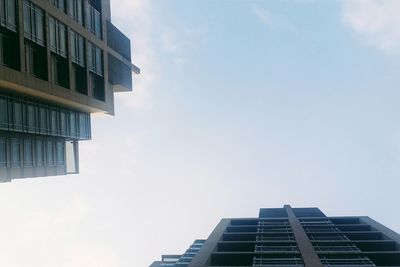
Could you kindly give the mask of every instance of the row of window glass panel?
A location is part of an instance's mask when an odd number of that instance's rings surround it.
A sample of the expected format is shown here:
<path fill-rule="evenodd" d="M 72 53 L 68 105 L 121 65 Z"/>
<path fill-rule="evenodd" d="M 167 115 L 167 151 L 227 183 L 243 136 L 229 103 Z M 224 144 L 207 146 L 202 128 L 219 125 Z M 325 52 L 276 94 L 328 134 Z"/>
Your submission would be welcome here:
<path fill-rule="evenodd" d="M 310 240 L 314 241 L 331 240 L 350 240 L 344 235 L 324 235 L 312 234 L 307 235 L 309 236 Z"/>
<path fill-rule="evenodd" d="M 43 166 L 65 166 L 65 142 L 38 138 L 12 138 L 0 137 L 0 165 L 4 167 L 6 166 L 17 167 L 26 166 L 24 167 Z"/>
<path fill-rule="evenodd" d="M 337 246 L 333 246 L 329 245 L 328 246 L 318 245 L 314 245 L 314 249 L 318 252 L 329 251 L 351 251 L 360 252 L 361 250 L 356 246 L 352 244 L 348 244 L 350 245 Z"/>
<path fill-rule="evenodd" d="M 16 20 L 16 4 L 15 0 L 0 0 L 0 24 L 1 26 L 13 31 L 16 32 L 17 27 Z"/>
<path fill-rule="evenodd" d="M 269 258 L 262 256 L 255 256 L 253 259 L 253 266 L 300 266 L 304 266 L 302 258 L 297 256 L 292 257 L 278 258 Z"/>
<path fill-rule="evenodd" d="M 295 241 L 295 239 L 293 235 L 283 235 L 279 236 L 263 235 L 257 235 L 256 237 L 256 241 Z"/>
<path fill-rule="evenodd" d="M 355 257 L 349 258 L 333 258 L 322 256 L 321 258 L 320 256 L 321 263 L 326 266 L 375 266 L 375 265 L 368 257 L 362 256 Z"/>
<path fill-rule="evenodd" d="M 86 113 L 58 108 L 40 103 L 31 102 L 10 97 L 0 95 L 0 129 L 11 131 L 32 133 L 39 134 L 65 137 L 75 139 L 91 139 L 90 115 Z"/>
<path fill-rule="evenodd" d="M 272 251 L 280 252 L 284 251 L 285 252 L 298 252 L 298 248 L 297 245 L 290 245 L 292 244 L 285 246 L 274 246 L 262 245 L 256 244 L 255 247 L 254 251 L 257 252 L 274 252 Z"/>

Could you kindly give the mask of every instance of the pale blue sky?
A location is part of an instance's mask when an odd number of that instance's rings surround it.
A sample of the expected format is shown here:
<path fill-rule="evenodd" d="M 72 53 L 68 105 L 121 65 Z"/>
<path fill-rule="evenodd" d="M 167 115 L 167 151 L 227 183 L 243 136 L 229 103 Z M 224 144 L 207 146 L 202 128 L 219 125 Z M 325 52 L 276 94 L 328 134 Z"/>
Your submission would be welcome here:
<path fill-rule="evenodd" d="M 0 186 L 0 257 L 4 266 L 19 267 L 147 266 L 163 254 L 183 252 L 195 238 L 206 238 L 222 217 L 256 217 L 260 207 L 301 206 L 319 206 L 327 215 L 367 215 L 400 232 L 400 214 L 389 209 L 399 201 L 400 173 L 400 18 L 395 11 L 400 9 L 400 1 L 322 1 L 304 0 L 282 1 L 220 0 L 113 0 L 112 5 L 114 23 L 130 36 L 133 45 L 134 63 L 141 67 L 143 73 L 135 78 L 135 92 L 116 96 L 116 117 L 96 116 L 93 120 L 93 140 L 81 144 L 81 175 L 17 181 Z"/>

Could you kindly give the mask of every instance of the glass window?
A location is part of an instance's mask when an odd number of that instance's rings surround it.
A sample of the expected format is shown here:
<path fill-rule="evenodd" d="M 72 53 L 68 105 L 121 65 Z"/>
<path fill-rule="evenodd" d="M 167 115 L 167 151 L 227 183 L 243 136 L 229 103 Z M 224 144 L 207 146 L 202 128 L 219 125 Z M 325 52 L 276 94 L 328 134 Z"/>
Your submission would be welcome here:
<path fill-rule="evenodd" d="M 85 138 L 86 134 L 86 125 L 85 118 L 84 114 L 80 113 L 82 114 L 79 114 L 79 137 L 81 138 Z"/>
<path fill-rule="evenodd" d="M 103 75 L 103 56 L 102 58 L 103 53 L 102 50 L 93 44 L 89 42 L 88 45 L 88 62 L 89 70 L 101 76 Z"/>
<path fill-rule="evenodd" d="M 7 100 L 5 98 L 1 98 L 0 96 L 0 129 L 6 129 L 8 128 L 7 113 Z"/>
<path fill-rule="evenodd" d="M 35 126 L 35 109 L 33 105 L 32 104 L 28 104 L 27 107 L 27 121 L 28 131 L 30 132 L 34 132 L 36 127 Z"/>
<path fill-rule="evenodd" d="M 65 11 L 65 4 L 64 0 L 50 0 L 50 4 L 51 3 L 55 6 L 63 11 Z"/>
<path fill-rule="evenodd" d="M 0 25 L 7 28 L 12 31 L 16 32 L 16 5 L 15 0 L 0 0 Z"/>
<path fill-rule="evenodd" d="M 85 62 L 84 47 L 84 38 L 80 35 L 77 33 L 73 31 L 71 31 L 71 60 L 75 63 L 82 66 L 85 66 Z"/>
<path fill-rule="evenodd" d="M 20 164 L 20 143 L 19 139 L 13 138 L 11 140 L 11 161 L 13 166 L 19 166 Z"/>
<path fill-rule="evenodd" d="M 24 2 L 24 29 L 25 37 L 30 40 L 42 46 L 44 46 L 44 22 L 43 24 L 44 15 L 43 11 L 37 6 L 31 2 L 26 0 Z"/>
<path fill-rule="evenodd" d="M 87 6 L 87 26 L 88 30 L 94 34 L 99 38 L 101 38 L 102 37 L 101 32 L 101 16 L 100 12 L 96 10 L 93 6 L 88 3 Z"/>
<path fill-rule="evenodd" d="M 48 129 L 47 128 L 47 112 L 46 108 L 42 107 L 40 107 L 40 132 L 43 133 L 47 133 Z"/>
<path fill-rule="evenodd" d="M 83 1 L 81 0 L 69 0 L 69 6 L 70 12 L 69 12 L 71 17 L 77 22 L 82 25 L 83 25 Z"/>
<path fill-rule="evenodd" d="M 41 140 L 36 140 L 36 162 L 37 166 L 44 166 L 44 158 L 43 151 L 44 153 L 43 145 L 43 141 Z"/>
<path fill-rule="evenodd" d="M 64 57 L 66 57 L 67 54 L 66 49 L 66 26 L 62 23 L 56 19 L 52 17 L 49 17 L 49 21 L 50 43 L 50 50 L 55 53 Z"/>
<path fill-rule="evenodd" d="M 65 164 L 64 155 L 64 143 L 59 141 L 56 144 L 56 162 L 57 166 L 63 166 Z"/>
<path fill-rule="evenodd" d="M 50 113 L 50 124 L 51 122 L 50 126 L 52 134 L 58 134 L 57 116 L 57 112 L 55 110 L 51 110 Z"/>
<path fill-rule="evenodd" d="M 6 140 L 5 137 L 0 137 L 0 165 L 4 166 L 5 165 L 7 164 L 6 144 Z"/>
<path fill-rule="evenodd" d="M 60 131 L 62 136 L 66 136 L 67 134 L 67 130 L 66 113 L 63 111 L 61 111 L 60 114 Z"/>
<path fill-rule="evenodd" d="M 54 159 L 53 142 L 51 141 L 47 141 L 46 144 L 46 153 L 47 165 L 49 166 L 53 166 L 54 164 Z"/>
<path fill-rule="evenodd" d="M 32 144 L 32 140 L 30 139 L 24 139 L 24 165 L 27 166 L 31 166 L 33 165 Z"/>
<path fill-rule="evenodd" d="M 77 133 L 76 132 L 76 117 L 74 112 L 70 112 L 69 117 L 69 124 L 70 136 L 72 137 L 76 137 Z"/>
<path fill-rule="evenodd" d="M 14 129 L 18 130 L 22 130 L 22 106 L 20 102 L 14 102 L 13 105 L 14 124 Z"/>

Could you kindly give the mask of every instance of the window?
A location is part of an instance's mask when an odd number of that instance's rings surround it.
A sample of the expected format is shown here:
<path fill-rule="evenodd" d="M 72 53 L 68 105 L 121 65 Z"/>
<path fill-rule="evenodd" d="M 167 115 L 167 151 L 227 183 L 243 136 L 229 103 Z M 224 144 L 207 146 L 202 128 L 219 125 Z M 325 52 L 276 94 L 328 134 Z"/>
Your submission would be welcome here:
<path fill-rule="evenodd" d="M 57 120 L 58 115 L 56 111 L 55 110 L 51 110 L 49 114 L 50 114 L 50 128 L 51 132 L 53 135 L 57 135 L 58 133 L 58 127 L 57 123 L 58 119 Z"/>
<path fill-rule="evenodd" d="M 36 162 L 37 166 L 44 166 L 44 150 L 43 146 L 44 144 L 42 140 L 36 140 Z"/>
<path fill-rule="evenodd" d="M 46 144 L 46 150 L 47 148 L 46 152 L 47 166 L 53 166 L 54 164 L 54 157 L 53 142 L 51 141 L 47 141 Z"/>
<path fill-rule="evenodd" d="M 7 109 L 7 99 L 5 98 L 0 97 L 0 129 L 8 129 Z"/>
<path fill-rule="evenodd" d="M 20 131 L 22 130 L 22 105 L 20 102 L 16 101 L 14 102 L 13 103 L 13 119 L 14 129 Z"/>
<path fill-rule="evenodd" d="M 90 42 L 88 44 L 88 60 L 89 70 L 95 73 L 100 76 L 104 75 L 103 74 L 103 54 L 102 50 L 95 45 Z"/>
<path fill-rule="evenodd" d="M 66 44 L 66 26 L 62 23 L 56 19 L 52 17 L 49 17 L 49 21 L 50 41 L 50 50 L 55 53 L 63 57 L 66 57 L 67 53 Z"/>
<path fill-rule="evenodd" d="M 65 156 L 64 145 L 65 143 L 58 141 L 56 143 L 56 164 L 57 166 L 61 166 L 65 165 Z"/>
<path fill-rule="evenodd" d="M 25 0 L 24 3 L 24 34 L 26 38 L 39 45 L 44 46 L 44 14 L 42 10 L 36 5 L 29 1 Z"/>
<path fill-rule="evenodd" d="M 65 11 L 65 1 L 63 0 L 50 0 L 50 4 L 51 3 L 55 6 L 63 11 Z"/>
<path fill-rule="evenodd" d="M 83 0 L 69 0 L 69 4 L 70 16 L 77 22 L 82 25 L 83 25 Z"/>
<path fill-rule="evenodd" d="M 66 137 L 67 135 L 67 115 L 65 111 L 61 111 L 60 114 L 60 132 L 61 136 L 62 136 Z"/>
<path fill-rule="evenodd" d="M 40 127 L 40 133 L 45 134 L 47 134 L 47 116 L 48 116 L 47 113 L 48 113 L 46 108 L 44 107 L 40 107 L 39 121 Z"/>
<path fill-rule="evenodd" d="M 37 78 L 44 80 L 48 80 L 47 63 L 47 53 L 46 48 L 37 44 L 32 42 L 26 41 L 25 44 L 25 52 L 26 68 L 26 72 Z"/>
<path fill-rule="evenodd" d="M 7 164 L 7 156 L 6 151 L 7 153 L 6 146 L 6 138 L 4 137 L 0 137 L 0 166 L 6 166 Z"/>
<path fill-rule="evenodd" d="M 33 157 L 32 140 L 30 139 L 24 139 L 23 148 L 24 146 L 24 166 L 33 166 Z"/>
<path fill-rule="evenodd" d="M 15 0 L 0 0 L 0 25 L 10 30 L 15 32 L 17 31 L 16 22 L 16 5 Z"/>
<path fill-rule="evenodd" d="M 33 105 L 34 104 L 29 104 L 26 106 L 27 118 L 26 124 L 27 128 L 27 131 L 33 133 L 31 132 L 35 132 L 35 109 Z"/>
<path fill-rule="evenodd" d="M 76 126 L 76 117 L 75 113 L 71 112 L 69 115 L 69 132 L 71 137 L 77 137 Z"/>
<path fill-rule="evenodd" d="M 97 36 L 95 37 L 102 38 L 101 29 L 101 16 L 100 12 L 96 10 L 93 6 L 88 3 L 87 6 L 87 26 L 90 32 L 91 32 Z"/>
<path fill-rule="evenodd" d="M 20 143 L 19 139 L 13 138 L 11 140 L 11 162 L 13 166 L 19 166 L 20 164 Z"/>
<path fill-rule="evenodd" d="M 71 58 L 72 62 L 84 67 L 85 66 L 85 62 L 84 43 L 85 41 L 83 37 L 74 31 L 71 31 Z"/>

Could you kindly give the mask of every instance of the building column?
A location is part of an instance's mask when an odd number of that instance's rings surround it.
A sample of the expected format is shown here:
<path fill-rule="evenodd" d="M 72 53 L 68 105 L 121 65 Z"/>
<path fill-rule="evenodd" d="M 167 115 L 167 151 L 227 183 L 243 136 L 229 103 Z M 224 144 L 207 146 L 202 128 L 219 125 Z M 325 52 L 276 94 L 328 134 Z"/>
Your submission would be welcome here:
<path fill-rule="evenodd" d="M 324 267 L 320 260 L 318 255 L 314 249 L 309 239 L 300 222 L 297 218 L 292 209 L 290 205 L 285 205 L 284 207 L 288 215 L 289 222 L 291 226 L 293 232 L 299 249 L 302 256 L 305 267 Z"/>

